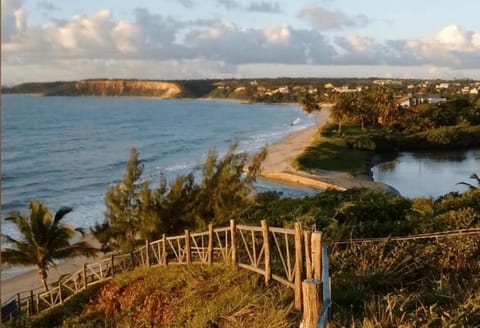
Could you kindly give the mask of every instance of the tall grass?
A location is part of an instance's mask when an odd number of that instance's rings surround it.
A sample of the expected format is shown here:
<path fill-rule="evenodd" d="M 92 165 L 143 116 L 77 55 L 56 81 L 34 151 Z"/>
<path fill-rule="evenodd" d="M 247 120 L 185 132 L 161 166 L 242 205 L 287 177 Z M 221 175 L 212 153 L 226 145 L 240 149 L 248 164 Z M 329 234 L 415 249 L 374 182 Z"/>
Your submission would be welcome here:
<path fill-rule="evenodd" d="M 264 285 L 262 276 L 246 271 L 218 265 L 210 267 L 193 265 L 194 266 L 180 266 L 158 267 L 150 270 L 140 269 L 117 277 L 108 283 L 84 305 L 79 315 L 64 320 L 58 327 L 75 327 L 80 328 L 101 327 L 299 327 L 299 313 L 292 311 L 293 293 L 291 289 L 274 284 L 268 287 Z"/>

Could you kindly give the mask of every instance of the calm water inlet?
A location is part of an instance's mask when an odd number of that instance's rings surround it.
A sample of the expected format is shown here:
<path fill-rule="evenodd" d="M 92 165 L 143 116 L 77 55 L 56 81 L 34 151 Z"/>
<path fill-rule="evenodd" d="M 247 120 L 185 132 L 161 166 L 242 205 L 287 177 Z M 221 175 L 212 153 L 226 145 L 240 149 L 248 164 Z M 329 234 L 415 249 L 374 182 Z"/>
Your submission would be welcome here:
<path fill-rule="evenodd" d="M 382 163 L 372 168 L 373 176 L 374 180 L 390 185 L 396 189 L 404 196 L 411 198 L 415 197 L 430 196 L 437 197 L 445 194 L 451 191 L 456 191 L 461 192 L 467 190 L 466 186 L 458 185 L 457 182 L 466 182 L 476 185 L 476 181 L 469 179 L 470 175 L 474 172 L 480 173 L 480 149 L 475 150 L 463 151 L 433 152 L 408 152 L 402 153 L 393 161 Z"/>

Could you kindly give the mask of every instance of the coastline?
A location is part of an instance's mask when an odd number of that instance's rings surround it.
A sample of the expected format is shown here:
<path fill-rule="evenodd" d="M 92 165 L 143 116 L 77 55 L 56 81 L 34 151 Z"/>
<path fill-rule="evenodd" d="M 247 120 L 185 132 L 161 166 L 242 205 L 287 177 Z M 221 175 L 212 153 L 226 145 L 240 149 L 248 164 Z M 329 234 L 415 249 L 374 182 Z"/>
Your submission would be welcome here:
<path fill-rule="evenodd" d="M 262 165 L 260 175 L 263 179 L 279 182 L 284 182 L 300 186 L 305 186 L 323 190 L 329 188 L 344 191 L 351 188 L 358 187 L 368 188 L 376 191 L 391 192 L 396 192 L 391 186 L 373 181 L 371 176 L 366 175 L 362 176 L 353 176 L 347 173 L 333 171 L 317 170 L 314 172 L 308 172 L 297 169 L 293 167 L 292 163 L 313 141 L 318 134 L 320 129 L 329 121 L 330 110 L 331 106 L 323 106 L 318 115 L 317 124 L 290 135 L 276 143 L 267 146 L 267 155 Z"/>

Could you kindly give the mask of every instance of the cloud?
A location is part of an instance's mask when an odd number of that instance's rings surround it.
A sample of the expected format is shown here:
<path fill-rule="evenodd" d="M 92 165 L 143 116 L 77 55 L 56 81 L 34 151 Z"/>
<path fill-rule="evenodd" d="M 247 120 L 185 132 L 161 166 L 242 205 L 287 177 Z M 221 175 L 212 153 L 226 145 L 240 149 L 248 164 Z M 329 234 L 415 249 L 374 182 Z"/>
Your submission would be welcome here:
<path fill-rule="evenodd" d="M 387 65 L 398 67 L 435 67 L 438 72 L 466 69 L 480 69 L 480 32 L 468 30 L 458 25 L 447 25 L 433 36 L 403 40 L 392 40 L 380 41 L 368 36 L 357 34 L 343 36 L 327 35 L 320 29 L 297 28 L 287 24 L 277 24 L 246 28 L 222 19 L 204 19 L 184 20 L 162 14 L 156 14 L 145 8 L 136 8 L 130 20 L 116 19 L 109 10 L 102 10 L 86 15 L 77 15 L 61 20 L 50 19 L 48 24 L 41 25 L 29 24 L 28 15 L 21 0 L 2 0 L 2 33 L 3 69 L 16 78 L 20 78 L 20 71 L 29 69 L 33 72 L 54 72 L 57 77 L 63 71 L 66 77 L 77 71 L 79 77 L 94 77 L 98 76 L 152 78 L 162 76 L 161 72 L 172 74 L 176 69 L 181 77 L 216 77 L 236 73 L 240 67 L 264 65 L 300 67 L 304 65 L 341 67 L 356 65 L 370 66 Z M 323 21 L 323 29 L 333 29 L 360 23 L 353 18 L 338 12 L 327 11 L 322 13 L 331 18 Z"/>
<path fill-rule="evenodd" d="M 2 24 L 2 42 L 12 42 L 14 39 L 19 37 L 26 30 L 27 26 L 27 15 L 26 11 L 23 7 L 23 0 L 2 0 L 2 18 L 1 16 Z"/>
<path fill-rule="evenodd" d="M 240 2 L 236 0 L 216 0 L 217 4 L 223 7 L 227 10 L 233 10 L 237 9 L 242 8 L 242 6 Z"/>
<path fill-rule="evenodd" d="M 278 2 L 273 3 L 265 1 L 261 1 L 263 2 L 253 2 L 249 4 L 246 8 L 246 10 L 252 12 L 273 13 L 280 13 L 281 11 L 280 6 Z"/>
<path fill-rule="evenodd" d="M 298 16 L 306 21 L 313 27 L 319 30 L 329 30 L 340 29 L 346 27 L 359 27 L 367 25 L 369 19 L 364 15 L 360 15 L 352 16 L 338 10 L 334 11 L 329 10 L 321 7 L 315 4 L 309 4 L 304 7 L 300 12 Z"/>

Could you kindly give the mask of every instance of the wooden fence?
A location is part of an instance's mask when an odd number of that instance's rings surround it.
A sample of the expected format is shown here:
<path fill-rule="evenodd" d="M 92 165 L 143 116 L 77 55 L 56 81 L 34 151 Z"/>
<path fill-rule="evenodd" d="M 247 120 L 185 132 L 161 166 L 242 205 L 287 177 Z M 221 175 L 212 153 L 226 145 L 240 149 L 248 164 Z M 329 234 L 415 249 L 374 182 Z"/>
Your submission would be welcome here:
<path fill-rule="evenodd" d="M 232 219 L 229 227 L 215 228 L 210 224 L 207 232 L 191 233 L 187 229 L 183 235 L 170 237 L 163 235 L 160 240 L 149 242 L 129 254 L 112 255 L 92 264 L 85 264 L 82 269 L 59 281 L 56 286 L 45 292 L 31 291 L 18 293 L 15 297 L 2 304 L 2 321 L 19 316 L 28 316 L 60 305 L 89 286 L 100 283 L 112 278 L 117 274 L 130 271 L 139 266 L 152 267 L 164 265 L 200 263 L 210 265 L 215 262 L 230 263 L 244 269 L 263 275 L 267 285 L 273 280 L 294 289 L 295 301 L 295 309 L 300 310 L 304 309 L 304 328 L 317 327 L 324 327 L 330 305 L 330 286 L 328 270 L 328 259 L 326 245 L 322 250 L 322 233 L 303 231 L 301 223 L 295 223 L 294 229 L 288 229 L 268 226 L 265 220 L 261 221 L 261 226 L 236 225 Z"/>

